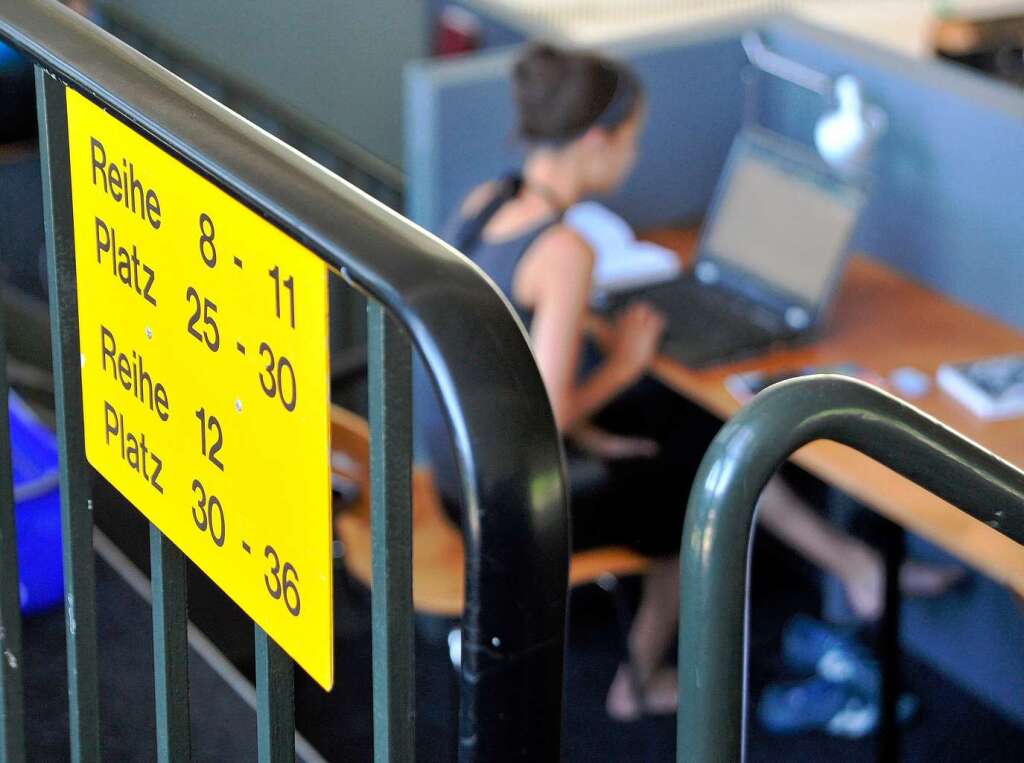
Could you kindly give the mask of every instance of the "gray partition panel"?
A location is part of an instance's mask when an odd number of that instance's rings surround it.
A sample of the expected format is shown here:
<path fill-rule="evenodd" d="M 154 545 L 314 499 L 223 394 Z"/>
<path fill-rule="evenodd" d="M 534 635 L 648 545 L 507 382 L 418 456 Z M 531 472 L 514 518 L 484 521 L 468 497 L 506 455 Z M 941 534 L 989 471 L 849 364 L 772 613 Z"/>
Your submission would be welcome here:
<path fill-rule="evenodd" d="M 884 107 L 890 117 L 890 130 L 880 143 L 873 166 L 875 181 L 871 199 L 854 244 L 943 293 L 1024 329 L 1024 93 L 952 64 L 912 59 L 786 18 L 766 27 L 765 41 L 773 50 L 830 74 L 853 73 L 863 81 L 866 97 Z M 778 85 L 765 92 L 763 117 L 771 127 L 809 142 L 815 121 L 823 110 L 822 99 L 787 85 Z"/>
<path fill-rule="evenodd" d="M 401 70 L 405 61 L 428 55 L 430 36 L 429 4 L 412 0 L 291 0 L 287 2 L 240 2 L 226 0 L 101 0 L 98 6 L 116 11 L 119 19 L 132 19 L 143 31 L 193 55 L 205 65 L 222 72 L 327 129 L 333 130 L 395 167 L 401 166 Z"/>
<path fill-rule="evenodd" d="M 743 100 L 740 73 L 746 61 L 739 42 L 740 25 L 718 26 L 613 46 L 606 51 L 629 62 L 637 70 L 649 93 L 647 125 L 643 134 L 637 167 L 626 187 L 610 203 L 639 229 L 691 221 L 702 216 L 741 118 Z M 406 72 L 406 168 L 408 179 L 407 211 L 415 221 L 436 231 L 464 194 L 475 185 L 517 165 L 522 153 L 515 139 L 515 112 L 508 75 L 519 49 L 510 48 L 450 61 L 414 62 Z"/>
<path fill-rule="evenodd" d="M 767 44 L 777 51 L 830 74 L 853 73 L 862 78 L 869 99 L 882 105 L 891 115 L 890 130 L 877 148 L 871 202 L 860 223 L 853 244 L 915 278 L 979 310 L 1024 329 L 1024 93 L 950 64 L 912 59 L 789 18 L 761 19 Z M 692 221 L 704 213 L 729 146 L 742 119 L 745 57 L 738 41 L 742 31 L 758 24 L 751 20 L 625 43 L 608 50 L 636 66 L 650 93 L 648 126 L 643 136 L 637 170 L 611 204 L 639 229 Z M 406 159 L 409 215 L 435 231 L 470 187 L 516 165 L 522 156 L 513 136 L 515 117 L 508 76 L 517 48 L 509 48 L 448 62 L 415 62 L 406 73 Z M 758 92 L 761 122 L 787 135 L 811 143 L 814 123 L 828 104 L 819 96 L 775 80 Z"/>

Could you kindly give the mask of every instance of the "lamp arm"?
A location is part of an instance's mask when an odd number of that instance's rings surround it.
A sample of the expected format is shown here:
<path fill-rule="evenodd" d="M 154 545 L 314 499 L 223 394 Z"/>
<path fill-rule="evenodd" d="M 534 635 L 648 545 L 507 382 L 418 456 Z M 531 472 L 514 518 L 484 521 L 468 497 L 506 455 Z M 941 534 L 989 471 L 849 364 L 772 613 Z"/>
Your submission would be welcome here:
<path fill-rule="evenodd" d="M 890 119 L 888 114 L 885 110 L 878 106 L 872 105 L 868 105 L 867 117 L 870 123 L 875 130 L 877 136 L 882 136 L 887 132 L 890 124 Z"/>
<path fill-rule="evenodd" d="M 768 49 L 763 42 L 759 33 L 755 31 L 749 31 L 742 36 L 741 41 L 749 61 L 757 69 L 808 90 L 827 97 L 832 93 L 832 78 L 828 75 L 787 58 Z"/>

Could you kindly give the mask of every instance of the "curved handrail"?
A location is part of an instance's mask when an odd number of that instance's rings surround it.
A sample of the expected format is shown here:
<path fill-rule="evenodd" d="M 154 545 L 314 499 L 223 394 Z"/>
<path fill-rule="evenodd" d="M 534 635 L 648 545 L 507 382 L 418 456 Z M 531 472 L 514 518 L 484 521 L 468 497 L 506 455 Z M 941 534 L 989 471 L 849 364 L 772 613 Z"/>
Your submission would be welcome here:
<path fill-rule="evenodd" d="M 39 0 L 5 0 L 0 7 L 0 34 L 54 75 L 98 101 L 322 257 L 353 285 L 384 305 L 409 334 L 432 375 L 452 431 L 462 481 L 467 557 L 460 732 L 464 752 L 481 760 L 555 758 L 559 745 L 568 553 L 567 497 L 560 441 L 546 393 L 522 327 L 504 297 L 479 270 L 449 246 L 224 107 L 58 3 Z M 525 711 L 543 704 L 543 714 Z"/>
<path fill-rule="evenodd" d="M 744 750 L 748 567 L 755 506 L 762 489 L 779 466 L 795 451 L 814 440 L 827 439 L 852 447 L 894 470 L 1019 543 L 1024 543 L 1024 473 L 936 420 L 875 387 L 847 377 L 822 375 L 781 382 L 762 392 L 719 432 L 701 463 L 690 497 L 683 533 L 679 668 L 678 761 L 739 761 Z"/>

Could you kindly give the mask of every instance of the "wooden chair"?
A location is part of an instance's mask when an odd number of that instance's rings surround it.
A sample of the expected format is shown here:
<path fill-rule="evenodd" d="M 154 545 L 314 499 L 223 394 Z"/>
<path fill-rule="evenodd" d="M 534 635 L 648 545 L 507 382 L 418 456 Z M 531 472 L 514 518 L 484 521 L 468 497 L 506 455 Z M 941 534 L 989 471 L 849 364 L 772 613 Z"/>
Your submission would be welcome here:
<path fill-rule="evenodd" d="M 412 475 L 413 602 L 416 612 L 437 616 L 457 618 L 462 614 L 464 602 L 464 547 L 461 533 L 446 514 L 430 470 L 417 466 Z M 371 544 L 369 470 L 369 429 L 365 419 L 337 406 L 332 406 L 332 473 L 343 497 L 335 501 L 343 504 L 336 513 L 335 528 L 344 549 L 343 561 L 350 575 L 368 587 L 371 580 Z M 569 580 L 571 586 L 644 573 L 649 565 L 649 559 L 627 548 L 607 547 L 578 552 L 571 557 Z"/>

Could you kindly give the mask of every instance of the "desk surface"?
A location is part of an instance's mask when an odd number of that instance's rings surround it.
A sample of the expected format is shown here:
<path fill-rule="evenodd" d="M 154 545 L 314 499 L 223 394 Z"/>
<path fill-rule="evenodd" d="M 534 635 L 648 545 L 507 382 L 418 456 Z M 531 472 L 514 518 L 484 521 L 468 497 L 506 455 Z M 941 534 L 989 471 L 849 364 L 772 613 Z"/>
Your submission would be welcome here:
<path fill-rule="evenodd" d="M 725 419 L 741 407 L 724 386 L 724 379 L 733 373 L 755 370 L 778 371 L 812 365 L 853 362 L 885 376 L 899 366 L 912 366 L 932 376 L 941 362 L 961 361 L 1008 352 L 1024 352 L 1024 334 L 954 302 L 914 282 L 872 259 L 858 256 L 851 259 L 831 318 L 820 339 L 803 347 L 776 351 L 752 359 L 699 371 L 690 370 L 669 359 L 658 358 L 653 371 L 665 383 Z M 835 443 L 821 441 L 799 450 L 792 460 L 810 472 L 910 530 L 937 543 L 991 577 L 1010 585 L 1024 596 L 1024 548 L 862 454 Z M 1020 468 L 1024 468 L 1024 419 L 1001 422 L 981 421 L 934 385 L 928 395 L 908 401 Z M 687 260 L 692 253 L 697 235 L 693 230 L 658 231 L 644 237 L 670 247 Z"/>

